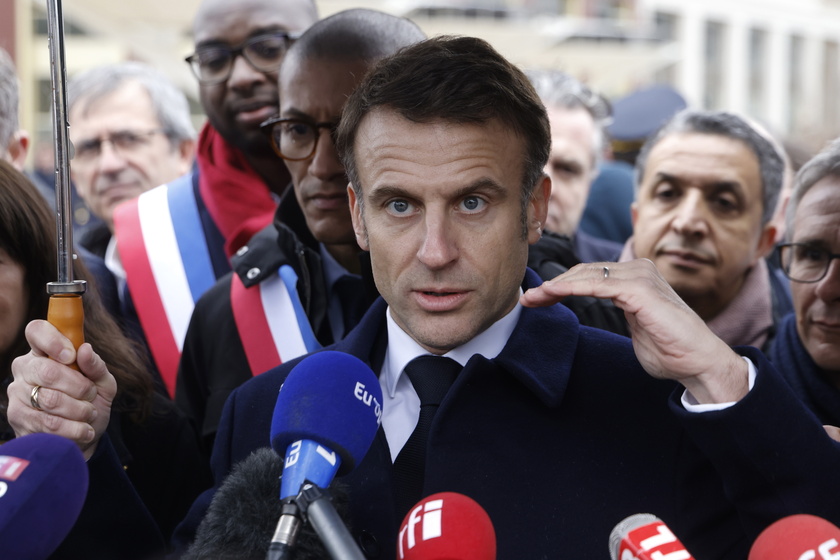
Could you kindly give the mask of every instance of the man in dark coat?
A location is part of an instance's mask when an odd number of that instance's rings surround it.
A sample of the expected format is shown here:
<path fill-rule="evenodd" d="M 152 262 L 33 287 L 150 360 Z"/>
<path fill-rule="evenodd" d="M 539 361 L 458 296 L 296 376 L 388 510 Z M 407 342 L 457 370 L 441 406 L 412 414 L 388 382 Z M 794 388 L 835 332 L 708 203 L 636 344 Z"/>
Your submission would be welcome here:
<path fill-rule="evenodd" d="M 803 166 L 797 174 L 787 211 L 786 242 L 778 247 L 782 271 L 790 278 L 795 312 L 787 316 L 781 324 L 779 335 L 774 341 L 769 356 L 810 409 L 826 424 L 840 427 L 840 264 L 837 260 L 840 253 L 840 151 L 840 141 L 836 141 Z"/>
<path fill-rule="evenodd" d="M 359 356 L 378 374 L 383 393 L 381 428 L 366 456 L 344 480 L 349 489 L 352 532 L 369 558 L 394 558 L 400 520 L 420 497 L 446 490 L 468 494 L 484 507 L 494 523 L 501 559 L 605 557 L 610 529 L 628 515 L 648 510 L 664 520 L 697 558 L 743 559 L 759 531 L 781 516 L 805 511 L 840 521 L 836 500 L 840 450 L 756 349 L 730 350 L 670 288 L 649 261 L 579 266 L 544 285 L 526 266 L 529 245 L 538 239 L 545 219 L 550 183 L 543 171 L 549 144 L 546 113 L 524 75 L 480 39 L 443 37 L 425 41 L 381 62 L 347 101 L 335 140 L 352 185 L 348 190 L 357 242 L 370 251 L 373 275 L 383 299 L 373 305 L 356 329 L 332 348 Z M 218 485 L 236 462 L 267 443 L 276 394 L 297 360 L 254 378 L 233 392 L 226 403 L 212 459 Z M 405 477 L 403 447 L 414 445 L 423 381 L 437 371 L 417 373 L 415 357 L 429 357 L 460 368 L 432 421 L 421 451 L 419 487 Z M 633 341 L 581 325 L 570 311 L 555 303 L 569 294 L 610 298 L 628 315 Z M 188 541 L 213 493 L 200 497 L 178 534 Z"/>

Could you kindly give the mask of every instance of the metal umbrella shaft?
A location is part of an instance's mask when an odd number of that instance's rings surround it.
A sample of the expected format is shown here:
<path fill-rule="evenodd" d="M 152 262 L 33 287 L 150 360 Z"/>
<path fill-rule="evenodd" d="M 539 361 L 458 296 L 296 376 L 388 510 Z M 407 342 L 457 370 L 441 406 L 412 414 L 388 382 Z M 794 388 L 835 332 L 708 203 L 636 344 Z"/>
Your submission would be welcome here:
<path fill-rule="evenodd" d="M 47 17 L 48 39 L 50 54 L 55 171 L 58 281 L 48 283 L 46 289 L 51 296 L 48 311 L 48 320 L 78 348 L 84 341 L 83 327 L 84 319 L 81 294 L 85 292 L 86 285 L 85 281 L 73 281 L 73 253 L 71 187 L 69 174 L 70 146 L 68 134 L 67 107 L 65 86 L 66 82 L 63 20 L 61 0 L 47 0 Z"/>
<path fill-rule="evenodd" d="M 57 282 L 50 283 L 47 290 L 51 293 L 80 293 L 78 288 L 72 289 L 62 288 L 62 285 L 73 285 L 73 255 L 71 189 L 69 172 L 70 146 L 68 132 L 65 83 L 66 83 L 63 20 L 61 5 L 61 0 L 47 0 L 47 18 L 51 73 L 55 174 L 58 274 Z"/>

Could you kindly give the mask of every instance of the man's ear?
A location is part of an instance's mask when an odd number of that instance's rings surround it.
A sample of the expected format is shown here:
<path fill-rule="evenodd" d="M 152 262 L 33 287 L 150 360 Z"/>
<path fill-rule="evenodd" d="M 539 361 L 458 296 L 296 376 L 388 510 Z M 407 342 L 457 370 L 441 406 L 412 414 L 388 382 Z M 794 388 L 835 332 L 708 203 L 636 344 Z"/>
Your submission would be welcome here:
<path fill-rule="evenodd" d="M 189 172 L 192 166 L 194 160 L 196 148 L 196 140 L 187 139 L 181 141 L 178 147 L 178 150 L 181 168 L 181 173 L 185 174 Z"/>
<path fill-rule="evenodd" d="M 551 180 L 547 175 L 543 175 L 538 184 L 533 190 L 530 199 L 527 211 L 528 213 L 528 240 L 529 244 L 536 243 L 540 238 L 542 234 L 542 229 L 547 219 L 548 205 L 551 193 Z"/>
<path fill-rule="evenodd" d="M 23 130 L 18 130 L 13 135 L 7 147 L 8 161 L 18 170 L 22 172 L 24 171 L 25 164 L 29 146 L 29 137 L 27 132 Z"/>
<path fill-rule="evenodd" d="M 356 240 L 360 248 L 365 251 L 370 251 L 368 241 L 363 221 L 361 207 L 361 201 L 357 199 L 355 190 L 352 183 L 348 183 L 347 190 L 352 222 Z"/>
<path fill-rule="evenodd" d="M 760 258 L 766 257 L 773 251 L 776 241 L 777 233 L 777 229 L 774 223 L 770 221 L 763 227 L 757 246 L 755 261 L 756 261 Z M 756 262 L 752 262 L 753 266 Z"/>

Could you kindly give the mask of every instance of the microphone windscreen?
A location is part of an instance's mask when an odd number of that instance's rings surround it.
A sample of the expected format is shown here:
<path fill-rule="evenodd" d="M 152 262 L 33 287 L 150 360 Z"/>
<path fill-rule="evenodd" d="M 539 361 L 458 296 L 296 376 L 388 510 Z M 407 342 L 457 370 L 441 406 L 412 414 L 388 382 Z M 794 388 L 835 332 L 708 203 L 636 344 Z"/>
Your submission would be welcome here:
<path fill-rule="evenodd" d="M 236 465 L 214 495 L 212 502 L 198 528 L 193 543 L 180 560 L 264 560 L 281 513 L 282 503 L 277 499 L 284 460 L 268 447 L 257 450 Z M 294 560 L 320 560 L 329 557 L 311 525 L 303 524 L 293 550 Z M 329 488 L 333 503 L 340 516 L 346 517 L 348 498 L 346 489 L 335 481 Z"/>
<path fill-rule="evenodd" d="M 412 507 L 404 519 L 399 531 L 397 556 L 399 560 L 496 560 L 496 539 L 493 525 L 486 511 L 474 500 L 462 494 L 451 492 L 443 492 L 428 496 Z"/>
<path fill-rule="evenodd" d="M 780 519 L 767 527 L 758 537 L 751 548 L 748 560 L 802 560 L 840 558 L 840 528 L 822 518 L 806 514 L 797 514 Z"/>
<path fill-rule="evenodd" d="M 692 556 L 664 522 L 654 515 L 647 513 L 640 513 L 629 516 L 616 525 L 609 536 L 609 550 L 612 560 L 631 558 L 638 560 L 651 560 L 659 558 L 666 558 L 670 560 L 693 560 Z"/>
<path fill-rule="evenodd" d="M 75 443 L 61 436 L 42 433 L 34 433 L 14 439 L 0 446 L 0 552 L 3 558 L 19 558 L 36 559 L 47 558 L 60 545 L 75 523 L 84 503 L 88 488 L 88 469 L 82 453 Z"/>
<path fill-rule="evenodd" d="M 377 377 L 365 363 L 350 354 L 333 351 L 322 351 L 310 355 L 301 360 L 291 371 L 280 389 L 273 416 L 271 428 L 271 446 L 281 457 L 285 457 L 288 446 L 299 440 L 312 440 L 338 454 L 342 461 L 337 474 L 342 475 L 351 471 L 367 452 L 379 427 L 382 410 L 382 394 Z"/>

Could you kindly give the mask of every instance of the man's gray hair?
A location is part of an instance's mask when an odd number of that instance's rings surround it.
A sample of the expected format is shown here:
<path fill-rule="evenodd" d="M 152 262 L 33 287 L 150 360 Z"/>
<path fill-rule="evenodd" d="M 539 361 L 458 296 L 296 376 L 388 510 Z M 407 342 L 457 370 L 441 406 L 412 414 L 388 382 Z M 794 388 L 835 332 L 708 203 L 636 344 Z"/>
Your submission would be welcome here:
<path fill-rule="evenodd" d="M 103 98 L 111 94 L 128 82 L 137 82 L 147 91 L 159 123 L 172 144 L 176 146 L 186 140 L 193 140 L 197 135 L 191 120 L 189 106 L 186 97 L 164 74 L 145 64 L 137 62 L 125 62 L 121 63 L 98 66 L 79 73 L 68 84 L 67 92 L 68 114 L 78 104 L 85 110 Z"/>
<path fill-rule="evenodd" d="M 740 141 L 754 153 L 758 161 L 762 185 L 762 225 L 766 225 L 772 219 L 783 183 L 785 164 L 782 156 L 777 149 L 766 137 L 743 118 L 732 113 L 720 111 L 703 111 L 687 109 L 676 114 L 651 138 L 644 144 L 636 161 L 635 180 L 637 193 L 644 175 L 647 159 L 654 146 L 666 137 L 676 134 L 704 134 L 721 136 Z"/>
<path fill-rule="evenodd" d="M 607 99 L 593 91 L 579 80 L 564 72 L 555 70 L 537 70 L 533 69 L 524 71 L 544 105 L 548 107 L 555 107 L 569 110 L 580 109 L 586 110 L 592 118 L 594 123 L 594 130 L 592 142 L 592 148 L 594 168 L 600 163 L 605 145 L 605 127 L 611 122 L 612 114 L 612 109 Z"/>
<path fill-rule="evenodd" d="M 19 129 L 19 85 L 14 64 L 10 56 L 4 49 L 0 48 L 0 151 L 6 150 L 14 134 Z"/>
<path fill-rule="evenodd" d="M 795 214 L 799 204 L 807 192 L 817 183 L 827 177 L 834 177 L 840 180 L 840 138 L 834 140 L 818 154 L 808 161 L 796 174 L 792 191 L 785 214 L 786 238 L 789 242 L 793 239 Z M 838 188 L 838 196 L 840 196 L 840 188 Z"/>

